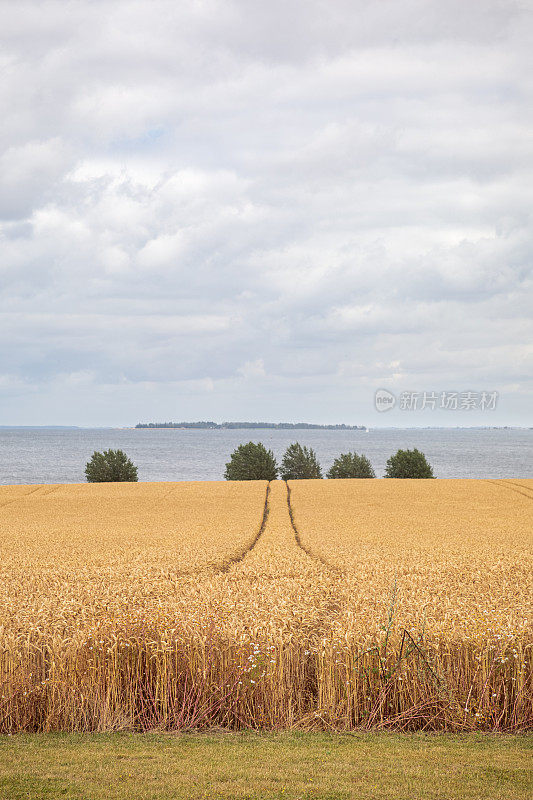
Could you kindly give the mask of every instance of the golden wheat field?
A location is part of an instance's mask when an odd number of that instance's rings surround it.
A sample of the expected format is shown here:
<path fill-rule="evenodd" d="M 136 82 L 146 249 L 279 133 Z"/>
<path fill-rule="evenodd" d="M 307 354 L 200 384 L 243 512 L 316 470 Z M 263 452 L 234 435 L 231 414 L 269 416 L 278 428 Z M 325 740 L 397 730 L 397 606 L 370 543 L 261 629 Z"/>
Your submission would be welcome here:
<path fill-rule="evenodd" d="M 533 709 L 532 565 L 533 480 L 373 480 L 248 482 L 140 483 L 0 487 L 0 731 L 240 728 L 490 730 L 522 730 L 531 726 Z"/>

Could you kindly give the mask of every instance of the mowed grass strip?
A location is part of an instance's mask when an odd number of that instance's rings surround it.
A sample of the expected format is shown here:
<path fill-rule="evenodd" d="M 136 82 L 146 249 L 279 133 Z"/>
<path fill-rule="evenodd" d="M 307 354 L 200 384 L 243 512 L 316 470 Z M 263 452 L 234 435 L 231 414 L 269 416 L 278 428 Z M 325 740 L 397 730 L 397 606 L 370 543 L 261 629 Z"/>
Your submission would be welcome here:
<path fill-rule="evenodd" d="M 275 798 L 327 800 L 364 797 L 368 800 L 437 800 L 525 800 L 531 796 L 531 774 L 532 736 L 469 736 L 374 734 L 354 735 L 324 734 L 247 734 L 204 735 L 110 734 L 91 735 L 73 734 L 0 736 L 0 798 L 7 800 L 56 800 L 124 800 L 137 797 L 144 800 L 247 799 Z"/>

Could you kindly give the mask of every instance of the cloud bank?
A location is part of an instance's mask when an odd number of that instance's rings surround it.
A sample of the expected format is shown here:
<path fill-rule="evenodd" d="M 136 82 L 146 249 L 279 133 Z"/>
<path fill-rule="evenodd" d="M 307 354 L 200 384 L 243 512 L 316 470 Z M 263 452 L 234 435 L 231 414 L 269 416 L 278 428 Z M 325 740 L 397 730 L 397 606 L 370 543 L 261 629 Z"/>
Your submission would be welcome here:
<path fill-rule="evenodd" d="M 92 2 L 19 2 L 2 2 L 0 170 L 0 302 L 1 314 L 0 413 L 4 424 L 125 424 L 157 419 L 254 419 L 393 424 L 530 424 L 533 396 L 533 308 L 532 9 L 527 2 L 394 0 L 370 3 L 353 0 L 232 0 Z M 375 389 L 393 390 L 498 390 L 502 399 L 495 413 L 378 414 L 372 407 Z"/>

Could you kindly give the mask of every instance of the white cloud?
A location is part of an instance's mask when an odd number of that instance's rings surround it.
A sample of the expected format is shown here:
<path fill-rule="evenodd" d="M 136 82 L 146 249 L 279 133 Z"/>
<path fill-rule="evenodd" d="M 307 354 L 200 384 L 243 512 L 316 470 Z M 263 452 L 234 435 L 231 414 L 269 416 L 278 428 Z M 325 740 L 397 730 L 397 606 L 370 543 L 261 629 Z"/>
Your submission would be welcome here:
<path fill-rule="evenodd" d="M 9 146 L 0 155 L 0 219 L 15 219 L 29 216 L 33 210 L 52 196 L 57 184 L 64 176 L 68 170 L 71 162 L 70 148 L 58 137 L 44 141 L 29 141 L 22 144 Z"/>
<path fill-rule="evenodd" d="M 253 380 L 264 378 L 266 375 L 263 359 L 257 359 L 254 361 L 248 361 L 243 366 L 239 367 L 237 371 L 246 380 Z"/>

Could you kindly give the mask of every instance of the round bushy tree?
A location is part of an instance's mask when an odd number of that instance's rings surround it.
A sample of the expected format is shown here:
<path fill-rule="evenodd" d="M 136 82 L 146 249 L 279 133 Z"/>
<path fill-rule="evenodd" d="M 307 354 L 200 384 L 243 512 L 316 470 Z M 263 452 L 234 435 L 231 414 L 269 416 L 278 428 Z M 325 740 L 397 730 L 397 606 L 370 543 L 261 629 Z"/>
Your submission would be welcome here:
<path fill-rule="evenodd" d="M 313 449 L 302 446 L 298 443 L 294 443 L 289 446 L 284 455 L 281 466 L 281 476 L 284 480 L 307 479 L 323 478 L 320 465 Z"/>
<path fill-rule="evenodd" d="M 387 460 L 385 478 L 391 478 L 429 479 L 434 477 L 433 471 L 424 454 L 415 448 L 412 450 L 399 450 Z"/>
<path fill-rule="evenodd" d="M 278 469 L 274 455 L 272 451 L 266 449 L 262 443 L 255 443 L 250 441 L 249 443 L 240 445 L 231 455 L 230 460 L 226 465 L 224 476 L 225 480 L 275 480 L 277 477 Z"/>
<path fill-rule="evenodd" d="M 369 460 L 365 455 L 358 455 L 355 451 L 342 454 L 336 458 L 327 474 L 327 478 L 331 479 L 356 478 L 375 478 L 375 473 Z"/>
<path fill-rule="evenodd" d="M 122 450 L 113 450 L 111 449 L 103 452 L 94 452 L 90 461 L 86 463 L 85 472 L 86 478 L 88 482 L 138 482 L 137 468 Z"/>

